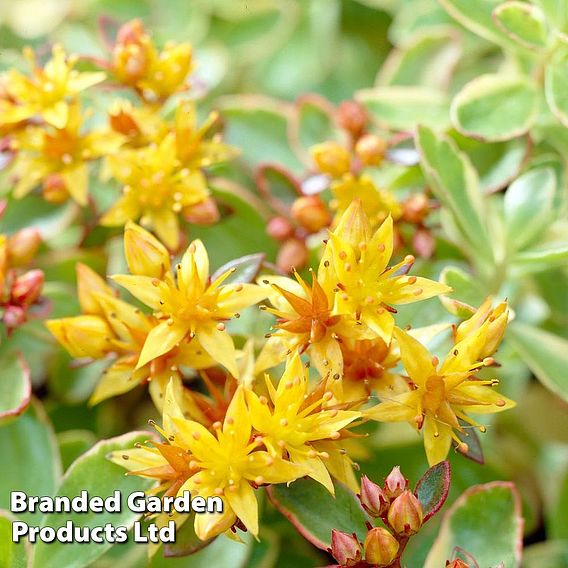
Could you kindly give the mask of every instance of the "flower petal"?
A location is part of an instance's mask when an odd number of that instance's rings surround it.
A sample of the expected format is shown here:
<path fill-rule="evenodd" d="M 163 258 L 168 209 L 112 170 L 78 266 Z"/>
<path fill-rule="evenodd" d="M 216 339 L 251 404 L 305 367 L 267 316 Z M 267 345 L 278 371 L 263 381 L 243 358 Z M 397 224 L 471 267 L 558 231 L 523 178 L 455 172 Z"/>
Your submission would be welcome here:
<path fill-rule="evenodd" d="M 170 351 L 174 347 L 183 339 L 187 332 L 186 328 L 177 324 L 170 325 L 166 322 L 162 322 L 151 330 L 147 337 L 143 347 L 137 364 L 137 368 L 141 368 L 151 361 Z"/>

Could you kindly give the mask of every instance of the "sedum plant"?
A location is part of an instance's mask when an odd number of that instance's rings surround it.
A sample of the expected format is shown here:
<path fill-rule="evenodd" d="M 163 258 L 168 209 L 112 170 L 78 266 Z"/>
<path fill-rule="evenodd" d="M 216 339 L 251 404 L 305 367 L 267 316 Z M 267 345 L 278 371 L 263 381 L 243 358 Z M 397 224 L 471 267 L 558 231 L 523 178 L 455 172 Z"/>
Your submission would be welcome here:
<path fill-rule="evenodd" d="M 0 62 L 0 445 L 6 464 L 0 491 L 0 552 L 7 566 L 99 568 L 113 564 L 143 568 L 218 566 L 400 568 L 562 566 L 566 557 L 567 441 L 566 420 L 568 347 L 566 177 L 568 111 L 564 94 L 568 4 L 543 1 L 377 0 L 253 2 L 245 7 L 229 1 L 178 3 L 96 1 L 75 9 L 46 1 L 47 21 L 20 23 L 26 0 L 1 9 L 0 20 L 8 40 Z M 10 512 L 10 492 L 74 497 L 84 490 L 101 497 L 140 491 L 162 503 L 183 493 L 220 500 L 223 510 L 192 513 L 122 509 L 121 514 Z M 124 525 L 133 537 L 141 520 L 145 535 L 174 523 L 176 542 L 125 543 L 14 542 L 10 537 L 13 521 L 44 527 Z"/>

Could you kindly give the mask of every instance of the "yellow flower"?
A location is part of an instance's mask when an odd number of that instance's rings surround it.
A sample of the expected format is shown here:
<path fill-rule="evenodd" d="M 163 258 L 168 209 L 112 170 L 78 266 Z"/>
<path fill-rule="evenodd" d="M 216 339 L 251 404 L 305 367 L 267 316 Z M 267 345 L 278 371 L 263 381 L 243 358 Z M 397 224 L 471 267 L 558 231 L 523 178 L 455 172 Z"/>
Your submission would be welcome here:
<path fill-rule="evenodd" d="M 262 437 L 262 441 L 272 456 L 280 457 L 287 452 L 291 462 L 300 465 L 309 471 L 308 475 L 323 485 L 333 494 L 335 489 L 325 463 L 330 457 L 328 452 L 318 451 L 314 448 L 314 442 L 335 441 L 341 437 L 344 429 L 361 415 L 359 411 L 340 410 L 333 407 L 325 407 L 333 397 L 332 392 L 325 390 L 325 382 L 311 394 L 308 390 L 309 384 L 307 372 L 301 361 L 299 354 L 295 352 L 288 360 L 285 371 L 275 390 L 268 376 L 266 379 L 270 400 L 251 391 L 247 391 L 246 395 L 253 427 Z M 335 457 L 347 463 L 346 469 L 350 469 L 351 463 L 348 457 L 337 448 Z M 340 479 L 345 482 L 350 480 Z"/>
<path fill-rule="evenodd" d="M 394 322 L 392 312 L 396 312 L 392 305 L 408 304 L 452 291 L 448 286 L 425 278 L 406 275 L 414 262 L 414 257 L 408 256 L 401 262 L 391 267 L 387 267 L 393 252 L 393 220 L 389 216 L 372 235 L 368 219 L 364 212 L 360 201 L 356 200 L 348 208 L 343 215 L 336 229 L 331 234 L 324 256 L 322 280 L 333 283 L 337 290 L 333 314 L 355 314 L 356 319 L 364 323 L 371 329 L 386 343 L 390 343 Z"/>
<path fill-rule="evenodd" d="M 375 228 L 385 220 L 389 215 L 396 221 L 402 216 L 402 207 L 391 192 L 378 188 L 370 176 L 364 175 L 356 176 L 348 172 L 339 179 L 333 181 L 330 186 L 331 191 L 334 198 L 330 203 L 331 207 L 337 211 L 335 225 L 341 217 L 355 199 L 359 199 L 364 212 L 368 218 L 371 228 Z"/>
<path fill-rule="evenodd" d="M 149 334 L 144 344 L 137 367 L 140 368 L 179 345 L 190 343 L 195 339 L 212 358 L 227 368 L 234 377 L 238 377 L 233 340 L 225 328 L 225 322 L 234 317 L 241 310 L 258 302 L 266 296 L 265 291 L 257 285 L 237 283 L 224 285 L 223 282 L 234 272 L 230 269 L 211 283 L 209 273 L 209 260 L 206 249 L 199 239 L 191 243 L 176 268 L 176 279 L 169 270 L 161 277 L 156 277 L 153 264 L 133 263 L 129 248 L 139 246 L 159 250 L 160 244 L 151 234 L 131 223 L 126 226 L 126 253 L 132 275 L 117 275 L 112 279 L 125 288 L 137 298 L 152 309 L 159 323 Z M 169 266 L 169 257 L 163 253 L 162 267 Z"/>
<path fill-rule="evenodd" d="M 79 72 L 73 68 L 77 60 L 77 56 L 67 56 L 62 46 L 58 44 L 52 48 L 52 57 L 46 64 L 43 69 L 37 65 L 34 54 L 29 48 L 23 52 L 32 65 L 33 76 L 29 77 L 14 69 L 7 72 L 4 79 L 4 87 L 9 97 L 0 99 L 0 123 L 17 123 L 39 115 L 49 124 L 62 130 L 67 124 L 69 113 L 68 99 L 76 96 L 79 92 L 104 80 L 106 75 L 102 72 Z"/>
<path fill-rule="evenodd" d="M 200 170 L 190 170 L 182 166 L 176 155 L 176 142 L 174 134 L 170 133 L 158 144 L 153 144 L 136 150 L 128 149 L 108 158 L 108 164 L 112 175 L 123 184 L 123 195 L 101 219 L 102 226 L 122 226 L 129 220 L 136 221 L 140 219 L 142 224 L 154 230 L 160 239 L 172 250 L 178 248 L 180 233 L 178 217 L 179 213 L 189 215 L 192 207 L 204 201 L 209 195 L 206 179 Z"/>
<path fill-rule="evenodd" d="M 340 344 L 346 337 L 356 338 L 373 337 L 365 326 L 358 325 L 351 315 L 332 315 L 334 292 L 329 287 L 323 288 L 313 271 L 311 288 L 296 271 L 294 279 L 277 276 L 263 277 L 258 281 L 274 289 L 269 298 L 275 308 L 262 307 L 279 318 L 274 326 L 276 331 L 270 335 L 259 356 L 256 365 L 256 372 L 260 372 L 285 360 L 288 352 L 299 348 L 302 353 L 307 350 L 313 364 L 322 375 L 328 373 L 338 380 L 343 372 L 343 366 Z"/>
<path fill-rule="evenodd" d="M 196 368 L 205 368 L 215 363 L 196 342 L 172 349 L 143 367 L 137 367 L 141 351 L 150 332 L 159 323 L 155 318 L 143 314 L 140 310 L 116 297 L 113 290 L 95 273 L 85 265 L 78 264 L 77 269 L 79 301 L 84 315 L 46 321 L 46 325 L 61 345 L 75 358 L 102 359 L 113 354 L 115 360 L 105 371 L 90 400 L 90 404 L 96 404 L 104 399 L 124 393 L 142 383 L 149 382 L 150 393 L 157 407 L 161 408 L 166 385 L 172 377 L 181 385 L 180 365 L 187 365 Z"/>
<path fill-rule="evenodd" d="M 87 205 L 88 191 L 89 162 L 103 156 L 111 154 L 119 148 L 123 140 L 121 136 L 107 129 L 98 129 L 82 134 L 81 130 L 83 122 L 79 105 L 76 101 L 68 107 L 66 124 L 63 128 L 30 126 L 15 135 L 12 147 L 18 152 L 13 168 L 13 172 L 19 180 L 13 193 L 16 198 L 22 198 L 41 182 L 56 177 L 61 181 L 66 193 L 81 205 Z"/>
<path fill-rule="evenodd" d="M 306 474 L 306 469 L 291 463 L 258 448 L 262 445 L 262 440 L 252 436 L 251 420 L 245 399 L 244 387 L 239 386 L 232 399 L 223 424 L 215 423 L 215 436 L 199 423 L 175 416 L 171 418 L 176 443 L 191 452 L 193 462 L 192 466 L 198 471 L 189 478 L 180 489 L 180 493 L 188 489 L 192 494 L 207 497 L 216 495 L 221 497 L 225 504 L 223 513 L 207 513 L 195 516 L 195 530 L 198 537 L 204 540 L 213 537 L 231 527 L 238 518 L 255 537 L 258 533 L 258 505 L 253 487 L 266 484 L 290 482 Z"/>
<path fill-rule="evenodd" d="M 112 68 L 115 75 L 121 82 L 135 88 L 145 99 L 162 101 L 183 88 L 187 77 L 192 68 L 192 49 L 189 43 L 176 44 L 169 41 L 160 53 L 146 32 L 141 21 L 137 19 L 123 25 L 119 31 L 117 39 L 112 56 Z"/>
<path fill-rule="evenodd" d="M 417 428 L 424 430 L 424 442 L 428 461 L 432 465 L 445 459 L 453 439 L 460 451 L 467 452 L 467 444 L 460 440 L 455 431 L 465 432 L 460 420 L 484 432 L 486 428 L 478 424 L 468 416 L 467 412 L 478 414 L 496 413 L 513 407 L 515 403 L 492 389 L 498 381 L 477 379 L 474 374 L 483 366 L 493 363 L 492 359 L 480 361 L 488 341 L 489 320 L 454 345 L 441 365 L 420 342 L 398 328 L 393 331 L 400 347 L 402 361 L 411 382 L 411 389 L 382 402 L 365 412 L 369 418 L 386 422 L 408 421 Z"/>

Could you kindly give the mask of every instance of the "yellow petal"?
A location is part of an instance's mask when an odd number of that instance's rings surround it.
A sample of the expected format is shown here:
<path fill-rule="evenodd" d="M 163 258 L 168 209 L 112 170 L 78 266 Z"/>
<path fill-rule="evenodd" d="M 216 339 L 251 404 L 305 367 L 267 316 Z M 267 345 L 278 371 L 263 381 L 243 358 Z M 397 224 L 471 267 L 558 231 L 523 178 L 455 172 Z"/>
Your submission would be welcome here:
<path fill-rule="evenodd" d="M 84 162 L 72 168 L 67 168 L 61 172 L 61 176 L 69 193 L 72 197 L 79 205 L 84 206 L 88 203 L 88 167 Z"/>
<path fill-rule="evenodd" d="M 230 490 L 225 491 L 225 496 L 234 512 L 247 528 L 252 535 L 256 537 L 259 529 L 258 524 L 258 504 L 253 490 L 249 483 L 242 481 L 238 486 L 234 486 L 236 490 Z"/>
<path fill-rule="evenodd" d="M 236 354 L 233 340 L 227 331 L 220 331 L 213 322 L 212 324 L 199 325 L 196 331 L 196 336 L 200 343 L 213 359 L 224 366 L 234 377 L 238 378 L 239 372 L 236 360 Z"/>
<path fill-rule="evenodd" d="M 223 435 L 231 437 L 231 443 L 236 446 L 247 446 L 251 433 L 251 422 L 248 408 L 245 399 L 244 387 L 239 386 L 235 392 L 227 410 L 223 426 Z"/>
<path fill-rule="evenodd" d="M 335 495 L 335 489 L 330 474 L 322 461 L 319 457 L 311 458 L 308 455 L 308 450 L 302 451 L 293 449 L 295 448 L 287 447 L 292 462 L 305 468 L 309 471 L 308 476 L 324 486 L 332 495 Z"/>
<path fill-rule="evenodd" d="M 126 194 L 119 199 L 102 217 L 99 222 L 103 226 L 112 227 L 125 225 L 126 222 L 130 220 L 137 220 L 140 216 L 141 212 L 137 201 L 130 196 L 130 194 Z"/>
<path fill-rule="evenodd" d="M 195 532 L 199 539 L 205 541 L 215 537 L 229 530 L 236 521 L 236 516 L 231 507 L 227 505 L 226 498 L 223 513 L 211 513 L 195 514 L 194 528 Z"/>
<path fill-rule="evenodd" d="M 179 223 L 177 215 L 171 210 L 165 208 L 158 210 L 148 210 L 144 212 L 148 216 L 151 225 L 158 238 L 171 250 L 175 250 L 178 248 L 180 241 L 180 234 Z"/>
<path fill-rule="evenodd" d="M 420 277 L 411 277 L 416 279 L 413 283 L 409 283 L 409 276 L 398 276 L 389 278 L 384 280 L 383 295 L 384 293 L 384 302 L 388 304 L 401 305 L 412 303 L 434 297 L 443 294 L 447 294 L 453 290 L 444 284 L 435 281 Z"/>
<path fill-rule="evenodd" d="M 110 278 L 124 288 L 129 291 L 132 295 L 145 304 L 156 311 L 160 311 L 160 299 L 168 293 L 168 287 L 163 281 L 151 277 L 135 275 L 115 275 Z"/>
<path fill-rule="evenodd" d="M 120 358 L 104 372 L 101 380 L 97 385 L 95 390 L 89 400 L 89 405 L 95 405 L 106 399 L 129 391 L 140 384 L 134 373 L 134 366 L 130 358 Z"/>
<path fill-rule="evenodd" d="M 182 258 L 181 265 L 181 270 L 183 281 L 187 283 L 191 282 L 194 276 L 194 270 L 197 270 L 198 277 L 203 289 L 205 289 L 207 285 L 210 270 L 208 253 L 203 243 L 200 239 L 196 239 L 189 245 Z"/>
<path fill-rule="evenodd" d="M 141 352 L 137 367 L 140 368 L 158 357 L 168 352 L 174 347 L 183 339 L 187 332 L 186 328 L 177 324 L 170 325 L 166 322 L 162 322 L 151 330 L 147 337 Z"/>
<path fill-rule="evenodd" d="M 386 422 L 413 421 L 419 413 L 418 402 L 418 396 L 415 391 L 395 395 L 391 400 L 386 400 L 371 408 L 362 412 L 365 416 L 371 419 Z"/>
<path fill-rule="evenodd" d="M 424 443 L 427 457 L 430 467 L 446 459 L 448 453 L 450 448 L 452 439 L 451 434 L 451 428 L 428 415 L 424 419 Z"/>
<path fill-rule="evenodd" d="M 399 328 L 395 328 L 393 333 L 399 345 L 402 361 L 405 369 L 412 380 L 419 385 L 424 385 L 429 376 L 436 375 L 436 368 L 433 362 L 433 358 L 430 352 L 417 340 Z"/>
<path fill-rule="evenodd" d="M 236 313 L 243 309 L 253 305 L 265 299 L 267 295 L 266 290 L 261 287 L 254 284 L 229 284 L 222 287 L 219 297 L 219 307 L 231 313 Z"/>
<path fill-rule="evenodd" d="M 66 102 L 62 101 L 58 101 L 52 106 L 47 108 L 42 111 L 42 115 L 45 121 L 58 129 L 62 129 L 66 126 L 69 114 L 69 108 Z"/>
<path fill-rule="evenodd" d="M 114 295 L 113 291 L 99 275 L 86 265 L 82 263 L 77 263 L 76 267 L 77 281 L 77 286 L 79 301 L 83 313 L 87 314 L 100 315 L 102 311 L 96 297 L 96 294 L 110 295 Z"/>

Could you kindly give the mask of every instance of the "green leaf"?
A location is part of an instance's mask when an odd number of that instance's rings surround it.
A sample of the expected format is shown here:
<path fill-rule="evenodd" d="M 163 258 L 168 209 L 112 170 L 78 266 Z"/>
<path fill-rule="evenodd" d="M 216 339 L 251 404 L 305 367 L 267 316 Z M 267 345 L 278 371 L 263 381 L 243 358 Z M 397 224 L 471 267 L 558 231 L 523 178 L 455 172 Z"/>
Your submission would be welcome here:
<path fill-rule="evenodd" d="M 483 38 L 505 47 L 517 47 L 520 45 L 513 42 L 510 37 L 497 26 L 492 16 L 493 9 L 502 3 L 502 0 L 481 0 L 477 1 L 465 0 L 439 0 L 441 4 L 452 17 L 465 27 L 477 35 Z"/>
<path fill-rule="evenodd" d="M 418 482 L 414 492 L 418 498 L 422 506 L 425 522 L 440 510 L 447 498 L 449 492 L 451 475 L 450 465 L 448 461 L 443 461 L 428 469 L 421 479 Z"/>
<path fill-rule="evenodd" d="M 477 174 L 470 161 L 465 154 L 459 151 L 453 141 L 443 136 L 437 137 L 435 133 L 424 125 L 418 128 L 417 145 L 422 157 L 421 165 L 426 178 L 433 192 L 436 196 L 449 211 L 465 242 L 469 244 L 470 250 L 475 250 L 478 255 L 488 258 L 492 258 L 492 249 L 484 222 L 484 203 L 480 192 Z"/>
<path fill-rule="evenodd" d="M 288 123 L 291 113 L 291 109 L 283 103 L 268 98 L 245 95 L 229 97 L 223 100 L 222 107 L 222 113 L 226 120 L 226 127 L 225 138 L 227 142 L 239 148 L 245 161 L 253 167 L 267 161 L 275 162 L 297 172 L 302 172 L 303 166 L 289 147 L 287 135 Z"/>
<path fill-rule="evenodd" d="M 565 53 L 559 52 L 557 56 L 547 65 L 545 73 L 545 95 L 549 108 L 559 121 L 566 127 L 568 127 L 568 57 Z"/>
<path fill-rule="evenodd" d="M 232 568 L 245 568 L 248 564 L 247 560 L 250 554 L 251 547 L 249 538 L 245 535 L 243 539 L 245 544 L 233 541 L 222 535 L 205 548 L 188 557 L 176 558 L 164 557 L 160 549 L 153 557 L 148 568 L 206 568 L 230 566 Z"/>
<path fill-rule="evenodd" d="M 504 141 L 523 135 L 529 130 L 536 120 L 538 113 L 538 95 L 536 87 L 527 77 L 505 77 L 500 74 L 488 74 L 477 77 L 464 86 L 452 101 L 451 110 L 451 116 L 454 126 L 464 135 L 487 141 Z"/>
<path fill-rule="evenodd" d="M 88 430 L 67 430 L 57 435 L 63 468 L 65 470 L 81 455 L 90 449 L 95 444 L 97 440 L 94 434 Z"/>
<path fill-rule="evenodd" d="M 444 516 L 439 534 L 427 558 L 424 568 L 438 568 L 444 565 L 445 560 L 452 559 L 456 546 L 473 557 L 479 566 L 490 567 L 503 562 L 505 568 L 514 568 L 520 566 L 523 531 L 523 520 L 520 513 L 521 505 L 517 491 L 511 482 L 495 482 L 471 487 L 454 503 Z"/>
<path fill-rule="evenodd" d="M 471 316 L 471 312 L 466 306 L 476 307 L 483 301 L 484 295 L 476 280 L 472 275 L 457 267 L 450 266 L 446 266 L 442 271 L 440 275 L 440 281 L 452 288 L 451 298 L 447 296 L 441 296 L 442 302 L 448 311 L 453 314 L 462 317 L 467 318 Z"/>
<path fill-rule="evenodd" d="M 26 545 L 28 543 L 23 539 L 18 543 L 12 542 L 12 523 L 13 519 L 7 511 L 0 511 L 0 568 L 26 568 L 28 562 Z"/>
<path fill-rule="evenodd" d="M 553 206 L 557 182 L 555 172 L 550 168 L 538 168 L 529 171 L 518 178 L 510 185 L 505 194 L 504 203 L 504 209 L 508 243 L 510 250 L 520 250 L 535 241 L 546 229 L 553 216 Z"/>
<path fill-rule="evenodd" d="M 509 0 L 496 8 L 493 12 L 493 16 L 498 26 L 514 40 L 530 48 L 541 48 L 546 46 L 548 42 L 549 33 L 545 15 L 539 7 L 523 2 L 516 0 Z"/>
<path fill-rule="evenodd" d="M 29 367 L 21 355 L 16 353 L 9 353 L 4 352 L 0 358 L 0 367 L 2 371 L 0 374 L 0 423 L 18 416 L 25 411 L 30 402 L 31 396 L 31 380 Z"/>
<path fill-rule="evenodd" d="M 292 523 L 302 536 L 318 548 L 325 550 L 331 546 L 331 534 L 333 528 L 350 534 L 354 532 L 363 538 L 366 532 L 365 522 L 369 520 L 354 493 L 340 483 L 335 483 L 335 497 L 330 494 L 322 485 L 311 479 L 299 479 L 287 487 L 283 484 L 273 485 L 267 491 L 272 502 L 281 513 Z"/>
<path fill-rule="evenodd" d="M 545 567 L 556 568 L 565 568 L 568 564 L 568 540 L 561 540 L 557 541 L 550 540 L 526 547 L 523 554 L 523 568 L 541 568 Z"/>
<path fill-rule="evenodd" d="M 64 476 L 56 494 L 72 497 L 78 496 L 82 490 L 87 490 L 90 497 L 96 496 L 109 497 L 116 489 L 121 493 L 121 513 L 77 513 L 61 514 L 51 513 L 44 516 L 42 525 L 57 528 L 70 521 L 79 526 L 87 527 L 104 526 L 107 522 L 115 526 L 131 526 L 140 515 L 129 510 L 125 503 L 129 493 L 148 489 L 152 484 L 149 480 L 134 476 L 125 476 L 123 469 L 109 461 L 106 456 L 113 451 L 132 448 L 135 443 L 147 440 L 150 434 L 146 432 L 134 432 L 98 443 L 74 462 Z M 32 568 L 81 568 L 87 566 L 111 547 L 112 543 L 46 543 L 40 542 L 35 545 Z"/>
<path fill-rule="evenodd" d="M 559 32 L 564 33 L 568 32 L 568 0 L 533 0 L 535 4 L 539 5 L 546 15 L 548 21 L 552 27 L 556 28 Z"/>
<path fill-rule="evenodd" d="M 553 504 L 550 513 L 547 517 L 547 537 L 551 539 L 562 539 L 568 541 L 568 519 L 566 512 L 568 509 L 568 470 L 565 470 L 561 480 L 560 487 L 558 492 L 553 500 Z"/>
<path fill-rule="evenodd" d="M 258 275 L 262 266 L 264 259 L 264 253 L 255 253 L 257 254 L 246 255 L 228 262 L 216 270 L 211 276 L 211 280 L 214 281 L 226 272 L 232 269 L 233 273 L 224 280 L 224 284 L 250 283 L 254 281 Z"/>
<path fill-rule="evenodd" d="M 512 260 L 512 264 L 523 273 L 539 272 L 545 270 L 557 267 L 565 266 L 568 259 L 568 244 L 561 243 L 557 245 L 541 246 L 537 249 L 524 251 L 516 255 Z"/>
<path fill-rule="evenodd" d="M 396 130 L 415 130 L 417 124 L 421 123 L 443 130 L 449 123 L 449 102 L 446 94 L 439 90 L 423 87 L 395 86 L 386 86 L 372 89 L 359 90 L 355 95 L 356 100 L 363 104 L 378 124 Z"/>
<path fill-rule="evenodd" d="M 564 400 L 568 402 L 568 382 L 566 374 L 568 367 L 568 340 L 559 336 L 543 330 L 514 320 L 507 331 L 507 338 L 513 345 L 518 354 L 526 363 L 534 374 L 541 382 L 545 386 Z"/>
<path fill-rule="evenodd" d="M 0 508 L 9 509 L 10 491 L 23 491 L 30 495 L 51 495 L 55 490 L 61 474 L 61 466 L 59 453 L 52 427 L 47 418 L 41 405 L 37 402 L 33 401 L 27 411 L 16 420 L 0 427 L 0 452 L 3 462 L 2 474 L 0 478 Z M 31 522 L 39 520 L 38 516 L 31 513 L 22 513 L 17 516 L 25 521 Z"/>

